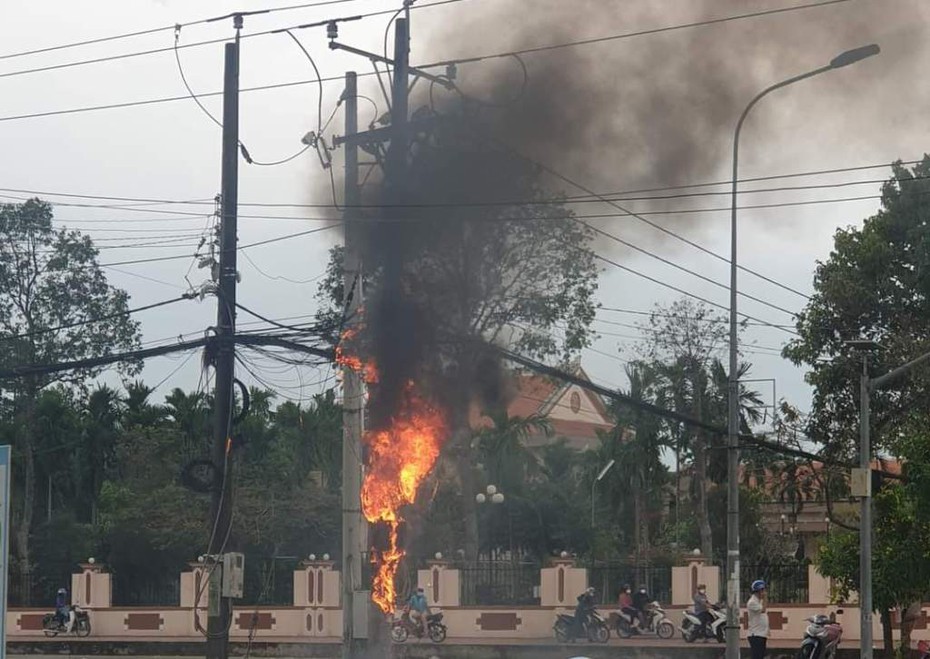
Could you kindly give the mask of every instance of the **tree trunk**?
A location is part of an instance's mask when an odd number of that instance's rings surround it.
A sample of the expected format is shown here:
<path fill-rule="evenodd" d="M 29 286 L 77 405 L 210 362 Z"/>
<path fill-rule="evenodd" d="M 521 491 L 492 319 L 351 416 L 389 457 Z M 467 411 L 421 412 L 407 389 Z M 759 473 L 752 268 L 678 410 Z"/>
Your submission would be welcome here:
<path fill-rule="evenodd" d="M 32 568 L 30 537 L 35 501 L 35 476 L 34 441 L 36 392 L 31 390 L 22 397 L 23 406 L 16 433 L 18 448 L 17 452 L 23 465 L 22 509 L 19 526 L 16 530 L 14 541 L 19 570 L 24 584 L 29 583 L 28 575 Z M 30 592 L 25 592 L 23 604 L 28 606 L 33 604 Z"/>
<path fill-rule="evenodd" d="M 894 646 L 891 610 L 884 609 L 881 613 L 880 619 L 882 624 L 884 652 L 885 656 L 891 659 L 894 655 Z"/>
<path fill-rule="evenodd" d="M 634 519 L 634 544 L 637 560 L 640 560 L 645 552 L 644 524 L 643 485 L 642 478 L 634 478 L 631 483 Z"/>
<path fill-rule="evenodd" d="M 694 468 L 695 486 L 697 494 L 697 514 L 701 543 L 701 551 L 706 560 L 713 561 L 713 545 L 712 532 L 709 517 L 709 509 L 707 483 L 707 466 L 706 439 L 703 431 L 699 430 L 695 432 L 694 451 Z M 695 418 L 703 422 L 703 401 L 704 383 L 702 377 L 692 377 L 692 387 L 694 392 Z"/>
<path fill-rule="evenodd" d="M 901 642 L 900 640 L 901 656 L 905 657 L 909 655 L 911 642 L 911 636 L 916 619 L 920 616 L 921 610 L 921 603 L 918 601 L 910 604 L 902 613 L 901 628 Z"/>
<path fill-rule="evenodd" d="M 696 436 L 694 447 L 694 489 L 696 493 L 696 515 L 699 528 L 702 554 L 708 561 L 713 559 L 713 547 L 712 532 L 709 517 L 708 495 L 706 481 L 707 459 L 703 434 L 699 432 Z"/>
<path fill-rule="evenodd" d="M 451 453 L 460 482 L 463 505 L 463 521 L 465 561 L 473 565 L 478 560 L 478 512 L 475 497 L 477 489 L 473 451 L 471 447 L 471 431 L 469 421 L 469 399 L 467 391 L 462 391 L 451 403 L 450 415 L 451 439 L 450 437 Z"/>

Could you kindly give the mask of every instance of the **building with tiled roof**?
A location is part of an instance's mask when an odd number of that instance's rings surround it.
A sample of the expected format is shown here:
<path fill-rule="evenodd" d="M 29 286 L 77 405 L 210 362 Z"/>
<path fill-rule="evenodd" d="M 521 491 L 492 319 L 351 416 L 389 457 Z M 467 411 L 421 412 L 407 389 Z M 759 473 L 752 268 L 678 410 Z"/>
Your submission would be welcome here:
<path fill-rule="evenodd" d="M 564 439 L 569 447 L 582 451 L 595 448 L 599 445 L 598 432 L 610 430 L 613 424 L 604 401 L 596 394 L 576 385 L 557 381 L 541 376 L 516 372 L 513 376 L 513 388 L 514 394 L 507 407 L 507 416 L 527 418 L 535 415 L 546 418 L 550 423 L 552 431 L 551 436 L 539 433 L 528 438 L 525 443 L 528 448 L 535 448 Z M 488 427 L 492 421 L 474 406 L 471 416 L 472 428 Z M 576 371 L 576 375 L 589 379 L 580 366 Z"/>

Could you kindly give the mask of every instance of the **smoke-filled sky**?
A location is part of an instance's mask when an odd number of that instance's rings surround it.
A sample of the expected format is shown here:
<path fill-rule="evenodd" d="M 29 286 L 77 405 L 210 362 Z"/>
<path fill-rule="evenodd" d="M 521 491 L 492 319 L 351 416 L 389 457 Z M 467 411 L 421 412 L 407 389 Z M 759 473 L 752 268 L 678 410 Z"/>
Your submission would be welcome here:
<path fill-rule="evenodd" d="M 883 55 L 777 92 L 757 106 L 743 132 L 741 176 L 758 177 L 917 159 L 930 148 L 925 78 L 930 10 L 921 0 L 851 0 L 827 6 L 524 55 L 528 81 L 521 96 L 522 65 L 509 56 L 458 66 L 458 82 L 468 94 L 504 105 L 493 137 L 600 193 L 728 180 L 731 132 L 742 107 L 757 91 L 778 80 L 821 66 L 843 50 L 875 41 Z M 190 100 L 14 120 L 19 115 L 185 95 L 172 51 L 15 77 L 7 73 L 79 60 L 172 46 L 174 34 L 168 30 L 136 38 L 0 61 L 0 188 L 77 194 L 205 201 L 202 205 L 144 207 L 151 212 L 59 206 L 57 217 L 99 239 L 103 264 L 178 255 L 178 259 L 108 267 L 112 281 L 130 291 L 134 307 L 172 297 L 205 278 L 190 258 L 212 207 L 208 202 L 218 190 L 220 131 Z M 806 4 L 793 0 L 465 0 L 412 12 L 412 62 L 418 63 L 498 53 Z M 825 201 L 829 203 L 741 211 L 740 257 L 745 266 L 805 294 L 817 259 L 827 258 L 836 227 L 858 223 L 877 208 L 878 182 L 842 187 L 784 190 L 744 195 L 743 205 Z M 1 54 L 202 19 L 240 9 L 291 6 L 287 0 L 241 2 L 153 0 L 99 0 L 89 5 L 57 0 L 7 0 L 0 25 Z M 241 260 L 240 302 L 271 318 L 313 314 L 315 283 L 324 270 L 327 249 L 339 238 L 338 228 L 249 249 Z M 603 337 L 582 357 L 585 368 L 600 383 L 624 385 L 623 367 L 640 332 L 632 326 L 655 302 L 668 303 L 681 294 L 622 268 L 604 264 L 597 329 Z M 317 125 L 317 87 L 309 84 L 242 94 L 242 138 L 255 160 L 277 160 L 297 151 L 302 135 Z M 720 255 L 729 252 L 728 211 L 676 212 L 727 207 L 726 195 L 684 196 L 657 202 L 644 196 L 723 191 L 723 187 L 633 194 L 624 206 Z M 329 177 L 311 153 L 275 168 L 241 165 L 241 202 L 328 204 Z M 727 282 L 727 264 L 603 203 L 578 204 L 578 215 L 599 215 L 597 227 L 717 282 Z M 314 78 L 307 60 L 286 35 L 266 35 L 242 41 L 242 86 L 252 87 Z M 777 329 L 751 325 L 744 334 L 756 378 L 776 378 L 777 393 L 805 407 L 810 399 L 801 374 L 773 351 L 792 335 Z M 725 306 L 726 290 L 604 236 L 597 251 L 634 271 Z M 244 244 L 315 228 L 323 209 L 242 207 L 240 242 Z M 215 320 L 213 301 L 207 299 L 140 314 L 145 341 L 168 340 L 183 334 L 198 334 Z M 383 0 L 358 0 L 313 8 L 294 9 L 246 18 L 246 34 L 396 6 Z M 222 85 L 222 45 L 181 49 L 183 69 L 195 91 L 216 91 Z M 255 371 L 287 397 L 307 397 L 330 372 L 301 371 L 256 359 Z M 328 50 L 323 28 L 298 32 L 325 77 L 370 70 L 367 60 Z M 163 358 L 146 365 L 145 380 L 169 386 L 196 387 L 199 361 Z M 811 186 L 881 180 L 887 168 L 753 183 L 760 188 Z M 342 41 L 380 53 L 388 15 L 342 25 Z M 791 312 L 802 307 L 805 298 L 744 273 L 740 290 Z M 181 44 L 226 37 L 232 31 L 227 21 L 183 27 Z M 360 103 L 361 124 L 387 110 L 374 78 L 363 77 L 360 88 L 377 106 Z M 741 309 L 766 323 L 791 324 L 789 313 L 744 298 Z M 329 117 L 342 90 L 339 81 L 323 84 L 323 120 Z M 564 181 L 552 179 L 552 190 L 582 194 Z M 220 100 L 211 96 L 203 104 L 219 115 Z M 341 133 L 341 111 L 326 134 Z M 202 217 L 155 212 L 182 209 Z"/>

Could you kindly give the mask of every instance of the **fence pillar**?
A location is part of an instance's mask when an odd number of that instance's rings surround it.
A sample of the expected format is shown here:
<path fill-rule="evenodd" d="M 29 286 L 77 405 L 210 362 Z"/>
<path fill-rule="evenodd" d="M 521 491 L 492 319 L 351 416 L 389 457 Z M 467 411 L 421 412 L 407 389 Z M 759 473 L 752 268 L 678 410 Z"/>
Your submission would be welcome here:
<path fill-rule="evenodd" d="M 293 605 L 299 607 L 339 607 L 341 601 L 340 582 L 341 572 L 333 569 L 335 565 L 326 554 L 323 560 L 317 560 L 314 556 L 299 563 L 297 568 L 294 572 Z"/>
<path fill-rule="evenodd" d="M 190 570 L 180 574 L 180 606 L 183 608 L 206 608 L 208 596 L 207 591 L 208 591 L 207 582 L 208 575 L 205 562 L 200 561 L 188 563 Z"/>
<path fill-rule="evenodd" d="M 720 591 L 720 571 L 717 566 L 707 565 L 706 558 L 701 555 L 699 550 L 695 549 L 695 551 L 685 557 L 686 562 L 685 566 L 677 566 L 672 568 L 672 604 L 679 606 L 691 604 L 698 585 L 703 584 L 707 586 L 707 595 L 711 602 L 719 601 Z"/>
<path fill-rule="evenodd" d="M 448 561 L 440 559 L 427 562 L 427 569 L 418 570 L 418 586 L 424 588 L 429 606 L 446 607 L 456 607 L 460 605 L 461 599 L 461 574 L 459 570 L 450 568 Z"/>
<path fill-rule="evenodd" d="M 558 559 L 553 560 L 552 566 L 541 570 L 540 579 L 540 606 L 575 606 L 577 597 L 588 587 L 588 573 L 586 569 L 576 567 L 574 559 L 564 556 Z"/>
<path fill-rule="evenodd" d="M 808 603 L 815 604 L 824 604 L 833 603 L 833 586 L 832 579 L 825 577 L 819 573 L 815 565 L 811 564 L 807 566 L 808 572 Z"/>
<path fill-rule="evenodd" d="M 96 563 L 93 558 L 89 558 L 87 562 L 79 564 L 81 572 L 72 574 L 71 603 L 84 607 L 98 609 L 103 608 L 110 608 L 112 604 L 112 586 L 111 575 L 106 572 L 104 565 Z"/>

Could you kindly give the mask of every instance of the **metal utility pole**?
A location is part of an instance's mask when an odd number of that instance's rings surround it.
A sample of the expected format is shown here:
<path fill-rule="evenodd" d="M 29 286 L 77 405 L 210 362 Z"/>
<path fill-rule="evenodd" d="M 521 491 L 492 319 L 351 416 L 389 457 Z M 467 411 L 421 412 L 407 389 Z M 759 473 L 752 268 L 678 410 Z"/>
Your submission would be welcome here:
<path fill-rule="evenodd" d="M 863 350 L 862 359 L 862 371 L 860 379 L 860 469 L 864 474 L 864 488 L 860 502 L 860 659 L 873 659 L 873 626 L 872 615 L 873 609 L 872 586 L 872 512 L 870 422 L 870 388 L 868 352 Z"/>
<path fill-rule="evenodd" d="M 914 368 L 930 359 L 930 351 L 879 377 L 869 378 L 869 354 L 873 351 L 881 349 L 881 344 L 868 340 L 850 340 L 846 344 L 861 351 L 862 367 L 860 378 L 860 448 L 858 477 L 853 478 L 853 496 L 860 496 L 860 586 L 859 590 L 860 606 L 860 659 L 873 659 L 873 610 L 872 557 L 872 523 L 871 458 L 870 415 L 871 393 L 885 387 Z"/>
<path fill-rule="evenodd" d="M 346 367 L 343 371 L 342 524 L 342 540 L 343 658 L 351 659 L 357 655 L 355 638 L 367 636 L 367 620 L 358 620 L 360 628 L 356 633 L 355 624 L 356 610 L 367 612 L 368 606 L 356 607 L 356 594 L 361 588 L 362 575 L 361 568 L 366 545 L 365 523 L 362 516 L 360 495 L 362 470 L 361 464 L 364 403 L 363 385 L 360 373 Z M 362 306 L 363 282 L 357 226 L 354 220 L 359 200 L 358 146 L 351 138 L 345 142 L 344 239 L 344 253 L 343 272 L 345 327 L 349 329 L 358 324 L 358 313 Z M 350 138 L 357 134 L 357 76 L 355 72 L 347 72 L 343 97 L 345 105 L 345 137 Z"/>
<path fill-rule="evenodd" d="M 225 45 L 222 152 L 222 218 L 220 234 L 219 279 L 217 283 L 218 310 L 217 314 L 215 364 L 216 373 L 214 425 L 212 459 L 216 470 L 211 505 L 211 516 L 214 521 L 208 553 L 213 566 L 209 585 L 206 659 L 227 659 L 229 632 L 232 616 L 231 600 L 221 595 L 222 566 L 219 555 L 225 548 L 230 532 L 232 506 L 230 486 L 232 466 L 230 459 L 230 430 L 232 415 L 235 350 L 232 338 L 235 334 L 235 313 L 237 276 L 237 245 L 239 110 L 239 42 L 238 31 L 242 26 L 242 16 L 235 16 L 236 40 Z"/>

